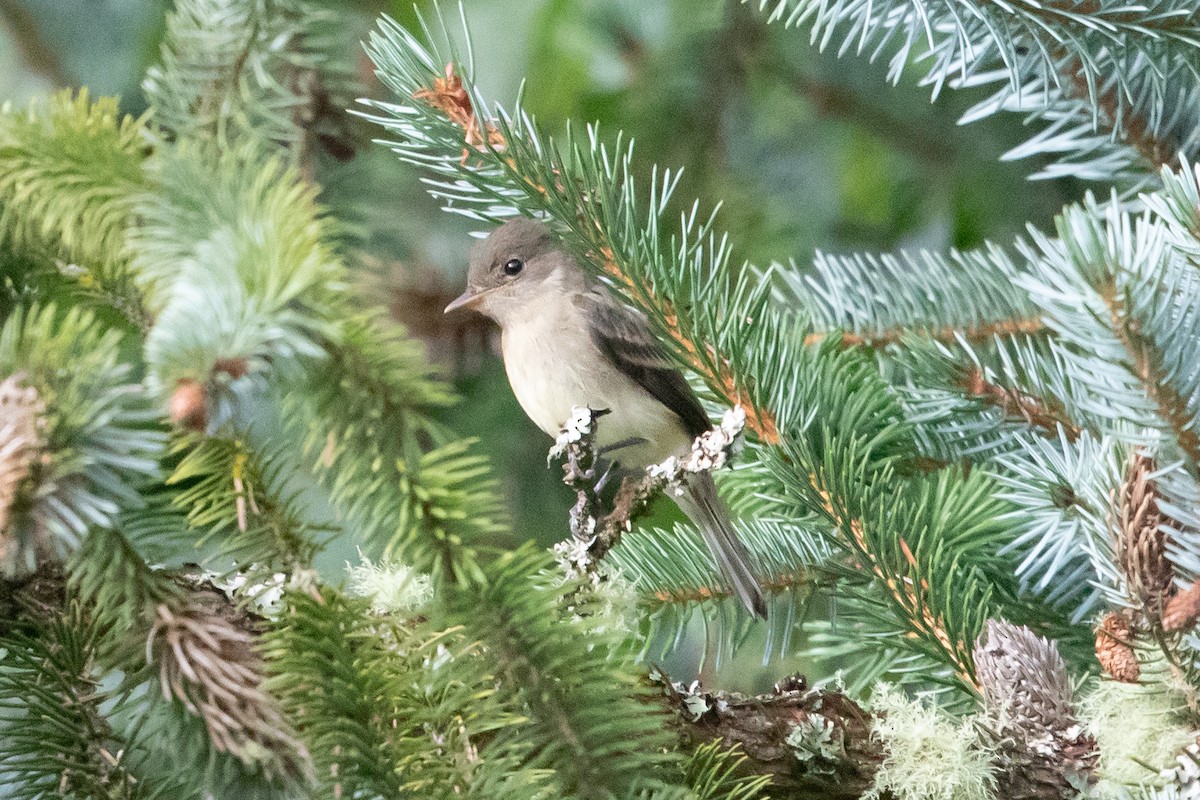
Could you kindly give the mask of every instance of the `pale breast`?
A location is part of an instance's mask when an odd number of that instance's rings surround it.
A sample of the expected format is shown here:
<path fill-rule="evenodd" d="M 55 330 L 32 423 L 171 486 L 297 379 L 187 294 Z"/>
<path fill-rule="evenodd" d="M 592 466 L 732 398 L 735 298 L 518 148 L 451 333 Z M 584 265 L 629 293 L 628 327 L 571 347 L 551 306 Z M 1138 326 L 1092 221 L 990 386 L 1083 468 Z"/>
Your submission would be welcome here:
<path fill-rule="evenodd" d="M 528 316 L 506 322 L 502 337 L 502 350 L 507 374 L 514 393 L 523 409 L 533 422 L 549 435 L 556 436 L 575 406 L 610 410 L 598 423 L 598 441 L 602 447 L 634 437 L 647 439 L 645 444 L 623 449 L 614 456 L 629 466 L 639 466 L 660 461 L 669 455 L 685 451 L 691 442 L 677 416 L 608 361 L 593 343 L 584 320 L 572 318 L 570 304 L 530 304 Z"/>

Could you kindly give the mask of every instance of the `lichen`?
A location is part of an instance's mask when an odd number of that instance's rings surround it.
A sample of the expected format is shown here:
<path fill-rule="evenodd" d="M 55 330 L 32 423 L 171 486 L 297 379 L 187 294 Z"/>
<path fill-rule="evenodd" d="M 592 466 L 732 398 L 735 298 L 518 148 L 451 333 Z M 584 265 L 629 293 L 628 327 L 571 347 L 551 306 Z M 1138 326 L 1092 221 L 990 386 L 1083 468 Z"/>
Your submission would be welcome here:
<path fill-rule="evenodd" d="M 1080 717 L 1087 730 L 1096 740 L 1100 756 L 1097 771 L 1100 778 L 1094 796 L 1101 798 L 1125 797 L 1127 785 L 1162 783 L 1161 775 L 1176 766 L 1176 757 L 1196 740 L 1196 732 L 1184 722 L 1185 703 L 1182 695 L 1166 682 L 1157 680 L 1152 672 L 1140 683 L 1132 684 L 1100 679 L 1080 701 Z"/>
<path fill-rule="evenodd" d="M 792 750 L 795 756 L 800 762 L 810 767 L 820 765 L 809 762 L 836 761 L 842 758 L 845 752 L 842 738 L 835 723 L 820 714 L 809 714 L 805 719 L 793 724 L 785 742 Z"/>
<path fill-rule="evenodd" d="M 971 720 L 956 721 L 931 705 L 907 698 L 900 692 L 880 684 L 875 693 L 873 707 L 876 712 L 871 732 L 883 745 L 885 758 L 876 774 L 874 786 L 864 797 L 873 800 L 889 793 L 899 800 L 994 800 L 995 777 L 989 751 L 979 740 Z"/>
<path fill-rule="evenodd" d="M 378 613 L 391 613 L 410 614 L 428 603 L 432 598 L 432 587 L 429 577 L 416 572 L 408 566 L 400 563 L 387 561 L 376 563 L 364 559 L 358 566 L 347 564 L 347 571 L 350 593 L 370 599 L 373 610 Z"/>

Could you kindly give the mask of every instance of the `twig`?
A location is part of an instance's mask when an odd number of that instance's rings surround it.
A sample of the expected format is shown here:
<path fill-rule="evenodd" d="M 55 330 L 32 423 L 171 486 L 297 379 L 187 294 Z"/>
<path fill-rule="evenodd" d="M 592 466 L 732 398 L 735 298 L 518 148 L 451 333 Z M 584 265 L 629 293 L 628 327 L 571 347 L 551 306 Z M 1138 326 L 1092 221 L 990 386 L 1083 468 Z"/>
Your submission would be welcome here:
<path fill-rule="evenodd" d="M 719 425 L 695 439 L 690 452 L 683 458 L 672 456 L 662 463 L 649 466 L 639 478 L 625 477 L 615 495 L 611 509 L 607 511 L 597 484 L 597 471 L 602 462 L 597 441 L 597 423 L 607 411 L 576 406 L 550 452 L 549 459 L 564 458 L 564 483 L 576 491 L 577 500 L 570 513 L 571 538 L 556 545 L 555 551 L 568 574 L 595 576 L 598 564 L 611 549 L 618 544 L 623 533 L 631 529 L 633 520 L 647 508 L 653 499 L 670 487 L 679 487 L 689 474 L 710 471 L 724 466 L 735 443 L 745 424 L 745 411 L 739 407 L 727 411 Z"/>

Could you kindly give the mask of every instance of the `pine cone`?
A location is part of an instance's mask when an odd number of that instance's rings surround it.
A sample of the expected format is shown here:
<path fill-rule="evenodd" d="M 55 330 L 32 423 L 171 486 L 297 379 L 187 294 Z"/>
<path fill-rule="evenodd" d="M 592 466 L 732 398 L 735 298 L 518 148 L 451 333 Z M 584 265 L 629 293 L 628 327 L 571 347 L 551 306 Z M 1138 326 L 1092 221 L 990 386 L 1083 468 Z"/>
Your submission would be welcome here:
<path fill-rule="evenodd" d="M 1137 683 L 1140 677 L 1140 666 L 1135 653 L 1130 643 L 1132 639 L 1132 627 L 1129 618 L 1123 613 L 1114 611 L 1106 615 L 1096 633 L 1095 651 L 1098 661 L 1106 673 L 1116 680 L 1125 683 Z"/>
<path fill-rule="evenodd" d="M 1159 509 L 1157 488 L 1149 478 L 1155 467 L 1154 461 L 1140 452 L 1130 458 L 1110 522 L 1114 537 L 1114 547 L 1116 558 L 1128 583 L 1131 598 L 1141 604 L 1142 611 L 1153 620 L 1161 615 L 1163 607 L 1174 591 L 1172 566 L 1166 555 L 1167 538 L 1162 530 L 1170 521 Z"/>
<path fill-rule="evenodd" d="M 22 375 L 13 375 L 0 382 L 0 558 L 7 553 L 10 543 L 5 537 L 20 490 L 40 461 L 43 446 L 41 433 L 45 425 L 43 416 L 45 409 L 35 389 L 22 386 Z"/>
<path fill-rule="evenodd" d="M 224 594 L 208 585 L 198 585 L 190 592 L 187 603 L 176 609 L 165 603 L 159 606 L 146 649 L 159 663 L 161 693 L 169 700 L 177 700 L 189 711 L 202 719 L 215 749 L 232 754 L 245 763 L 291 777 L 309 771 L 307 750 L 293 733 L 274 699 L 262 690 L 262 663 L 257 653 L 249 615 L 231 604 Z"/>
<path fill-rule="evenodd" d="M 1071 702 L 1072 688 L 1065 664 L 1055 645 L 1026 628 L 1000 620 L 988 620 L 985 633 L 977 641 L 974 653 L 977 677 L 988 709 L 1011 720 L 1015 724 L 1030 731 L 1061 730 L 1074 724 Z"/>
<path fill-rule="evenodd" d="M 1167 605 L 1162 618 L 1162 625 L 1164 630 L 1169 633 L 1187 631 L 1192 629 L 1200 618 L 1200 581 L 1196 581 L 1187 589 L 1171 598 Z"/>
<path fill-rule="evenodd" d="M 1041 800 L 1076 797 L 1080 784 L 1089 782 L 1096 755 L 1095 744 L 1076 722 L 1072 709 L 1072 689 L 1066 666 L 1054 644 L 1025 627 L 989 619 L 985 633 L 977 640 L 974 652 L 977 677 L 992 728 L 987 728 L 1001 767 L 997 776 L 998 796 L 1013 800 Z"/>

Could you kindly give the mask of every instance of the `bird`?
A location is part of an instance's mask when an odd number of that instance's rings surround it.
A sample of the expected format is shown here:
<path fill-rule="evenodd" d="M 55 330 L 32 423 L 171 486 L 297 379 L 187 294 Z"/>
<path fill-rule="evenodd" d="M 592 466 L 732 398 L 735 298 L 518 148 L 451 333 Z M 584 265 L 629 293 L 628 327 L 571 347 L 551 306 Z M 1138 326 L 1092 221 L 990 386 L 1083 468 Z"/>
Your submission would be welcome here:
<path fill-rule="evenodd" d="M 501 224 L 472 249 L 465 292 L 446 306 L 445 313 L 469 307 L 494 320 L 501 328 L 501 351 L 510 386 L 524 412 L 544 432 L 555 438 L 576 407 L 586 407 L 603 414 L 597 421 L 596 442 L 600 452 L 627 469 L 644 468 L 673 456 L 686 456 L 697 436 L 711 429 L 710 420 L 684 376 L 675 369 L 644 315 L 617 301 L 602 284 L 592 279 L 542 221 L 518 216 Z M 674 500 L 696 525 L 730 589 L 753 615 L 766 618 L 766 604 L 761 587 L 748 565 L 747 551 L 736 535 L 710 472 L 689 473 Z"/>

